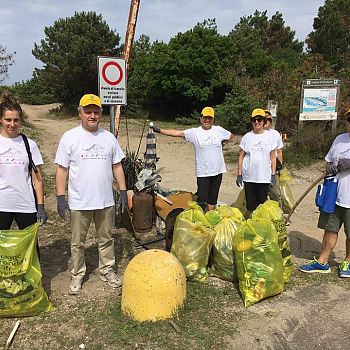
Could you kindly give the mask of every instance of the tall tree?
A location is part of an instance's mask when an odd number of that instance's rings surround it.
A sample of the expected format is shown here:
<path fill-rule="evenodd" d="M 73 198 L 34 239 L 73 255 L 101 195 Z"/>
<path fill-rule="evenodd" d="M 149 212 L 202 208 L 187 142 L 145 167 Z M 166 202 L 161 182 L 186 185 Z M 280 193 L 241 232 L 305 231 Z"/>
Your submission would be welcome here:
<path fill-rule="evenodd" d="M 14 62 L 14 54 L 16 53 L 8 53 L 6 52 L 6 48 L 1 45 L 0 46 L 0 83 L 1 83 L 7 78 L 8 74 L 8 67 L 12 65 Z"/>
<path fill-rule="evenodd" d="M 308 52 L 321 54 L 326 60 L 330 62 L 334 69 L 337 70 L 349 66 L 350 50 L 350 0 L 326 0 L 324 6 L 319 7 L 318 16 L 314 20 L 313 26 L 314 30 L 308 36 L 306 40 Z"/>
<path fill-rule="evenodd" d="M 115 31 L 110 29 L 106 22 L 98 15 L 94 12 L 76 12 L 74 16 L 63 19 L 59 19 L 50 27 L 44 27 L 45 39 L 41 40 L 40 44 L 34 44 L 33 56 L 44 63 L 44 68 L 35 70 L 38 75 L 47 85 L 51 87 L 56 98 L 63 103 L 71 104 L 75 103 L 80 96 L 85 93 L 97 93 L 97 56 L 112 56 L 117 54 L 120 37 Z"/>

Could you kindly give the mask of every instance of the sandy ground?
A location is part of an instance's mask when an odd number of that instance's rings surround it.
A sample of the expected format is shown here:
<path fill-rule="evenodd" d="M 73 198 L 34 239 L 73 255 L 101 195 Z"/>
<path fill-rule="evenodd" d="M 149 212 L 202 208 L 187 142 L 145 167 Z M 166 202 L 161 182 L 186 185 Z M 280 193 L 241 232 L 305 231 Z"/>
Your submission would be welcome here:
<path fill-rule="evenodd" d="M 340 286 L 316 282 L 284 293 L 282 295 L 249 308 L 245 313 L 250 320 L 238 327 L 235 339 L 228 337 L 229 349 L 341 349 L 349 347 L 341 324 L 349 324 L 349 317 L 342 312 L 350 307 L 349 290 Z M 55 193 L 46 193 L 46 204 L 50 215 L 49 219 L 57 232 L 49 231 L 50 224 L 41 230 L 40 244 L 42 248 L 42 263 L 45 289 L 57 306 L 66 309 L 73 307 L 78 303 L 77 299 L 66 295 L 70 278 L 69 267 L 69 226 L 64 223 L 60 224 L 56 213 Z M 196 188 L 194 169 L 194 153 L 191 145 L 186 143 L 181 139 L 158 135 L 157 140 L 157 153 L 160 158 L 157 168 L 162 178 L 162 187 L 180 189 L 195 192 Z M 288 228 L 292 251 L 296 265 L 316 255 L 321 248 L 322 231 L 316 228 L 318 213 L 314 204 L 315 188 L 303 201 L 291 218 L 291 223 Z M 47 118 L 47 111 L 56 105 L 38 106 L 23 105 L 31 123 L 35 125 L 39 133 L 39 145 L 45 160 L 45 173 L 52 185 L 55 168 L 53 161 L 59 139 L 66 130 L 79 125 L 79 119 L 56 120 Z M 88 277 L 81 294 L 78 298 L 100 298 L 111 292 L 98 279 L 96 240 L 89 234 L 86 252 L 88 268 Z M 320 176 L 323 163 L 293 172 L 295 182 L 291 187 L 295 200 Z M 128 129 L 123 119 L 118 140 L 124 149 L 128 144 L 131 149 L 137 150 L 142 132 L 142 122 L 130 121 Z M 228 172 L 224 176 L 219 198 L 221 202 L 230 204 L 236 200 L 239 190 L 235 184 L 236 172 L 236 164 L 227 163 Z M 344 233 L 340 232 L 339 241 L 330 262 L 334 273 L 336 264 L 341 261 L 345 254 Z M 126 246 L 130 242 L 116 247 L 120 266 L 125 266 L 131 257 Z M 236 152 L 239 140 L 238 136 L 234 142 L 225 147 Z M 140 155 L 145 151 L 145 138 L 141 142 Z M 102 124 L 108 129 L 109 123 L 107 118 Z M 310 325 L 315 322 L 316 326 L 310 329 Z"/>

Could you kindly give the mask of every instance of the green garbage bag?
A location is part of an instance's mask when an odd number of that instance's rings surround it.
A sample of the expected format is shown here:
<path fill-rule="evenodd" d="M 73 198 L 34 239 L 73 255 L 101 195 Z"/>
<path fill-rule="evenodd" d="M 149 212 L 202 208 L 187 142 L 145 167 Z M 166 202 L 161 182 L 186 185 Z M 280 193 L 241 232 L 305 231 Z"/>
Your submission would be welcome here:
<path fill-rule="evenodd" d="M 186 276 L 189 280 L 194 280 L 204 282 L 208 279 L 208 274 L 207 267 L 210 253 L 215 235 L 215 231 L 211 228 L 209 223 L 205 216 L 201 207 L 194 203 L 190 203 L 190 207 L 186 210 L 178 215 L 175 222 L 173 240 L 171 249 L 171 253 L 180 261 L 185 270 Z"/>
<path fill-rule="evenodd" d="M 293 178 L 289 171 L 285 168 L 281 170 L 279 178 L 280 189 L 281 193 L 281 197 L 282 209 L 285 214 L 289 214 L 294 205 L 294 200 L 289 184 L 293 183 Z"/>
<path fill-rule="evenodd" d="M 0 317 L 14 317 L 31 316 L 36 315 L 42 312 L 51 311 L 53 307 L 44 290 L 41 283 L 42 274 L 36 248 L 36 244 L 38 232 L 38 224 L 34 224 L 23 230 L 0 230 Z"/>
<path fill-rule="evenodd" d="M 249 219 L 241 224 L 233 239 L 233 245 L 235 253 L 235 258 L 239 283 L 239 289 L 246 307 L 251 305 L 265 298 L 281 293 L 284 288 L 282 258 L 277 241 L 277 236 L 276 229 L 270 221 Z"/>
<path fill-rule="evenodd" d="M 282 211 L 276 201 L 268 200 L 266 202 L 258 206 L 252 215 L 252 219 L 265 219 L 271 221 L 275 227 L 278 235 L 278 242 L 282 256 L 283 260 L 283 274 L 284 282 L 287 283 L 289 282 L 290 278 L 294 271 L 294 266 L 287 234 L 287 230 Z"/>
<path fill-rule="evenodd" d="M 227 206 L 221 206 L 216 211 L 218 216 L 222 218 L 220 222 L 215 225 L 214 229 L 216 233 L 213 244 L 211 260 L 212 264 L 210 268 L 210 274 L 224 280 L 233 281 L 237 281 L 237 274 L 235 264 L 233 246 L 233 237 L 242 222 L 245 221 L 243 214 L 236 208 L 232 208 Z"/>

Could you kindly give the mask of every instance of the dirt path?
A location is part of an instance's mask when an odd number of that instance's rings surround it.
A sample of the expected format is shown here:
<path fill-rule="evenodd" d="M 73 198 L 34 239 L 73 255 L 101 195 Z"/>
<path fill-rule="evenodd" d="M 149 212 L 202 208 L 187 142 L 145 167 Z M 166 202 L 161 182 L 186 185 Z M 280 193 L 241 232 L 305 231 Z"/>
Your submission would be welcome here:
<path fill-rule="evenodd" d="M 301 285 L 278 296 L 243 311 L 239 308 L 243 316 L 242 322 L 236 325 L 234 336 L 227 335 L 226 343 L 230 349 L 309 349 L 339 349 L 348 347 L 348 341 L 341 343 L 344 336 L 343 329 L 339 324 L 347 324 L 348 317 L 341 318 L 342 308 L 346 309 L 350 306 L 348 300 L 348 291 L 344 287 L 334 286 L 335 272 L 333 278 L 323 283 L 321 278 L 307 284 L 302 280 Z M 82 301 L 98 302 L 111 295 L 110 289 L 102 285 L 98 278 L 96 241 L 92 231 L 88 236 L 86 254 L 88 269 L 87 278 L 81 294 L 77 299 L 66 295 L 70 277 L 69 268 L 70 232 L 68 223 L 59 221 L 55 209 L 55 196 L 52 182 L 49 187 L 50 191 L 46 193 L 46 201 L 52 223 L 41 227 L 40 240 L 44 281 L 44 285 L 51 298 L 60 310 L 59 315 L 68 316 L 71 310 L 76 310 Z M 160 160 L 156 166 L 162 178 L 162 187 L 181 189 L 195 192 L 194 153 L 190 145 L 181 140 L 159 135 L 157 139 L 157 152 Z M 292 217 L 292 223 L 288 228 L 292 251 L 296 265 L 317 254 L 321 247 L 322 231 L 316 228 L 318 215 L 314 203 L 315 189 L 305 199 Z M 55 168 L 53 162 L 59 139 L 65 131 L 79 125 L 79 119 L 57 120 L 47 118 L 47 111 L 57 105 L 39 106 L 23 105 L 24 109 L 28 115 L 29 121 L 37 128 L 39 135 L 39 145 L 45 159 L 45 173 L 49 179 L 53 180 Z M 294 173 L 296 182 L 290 187 L 296 200 L 318 176 L 323 165 L 321 163 Z M 239 191 L 235 184 L 236 164 L 228 163 L 228 171 L 224 176 L 219 201 L 230 204 L 235 201 Z M 117 239 L 116 249 L 120 268 L 125 267 L 131 256 L 133 241 L 120 235 Z M 130 148 L 137 150 L 142 129 L 142 122 L 129 122 L 128 129 Z M 344 235 L 341 231 L 337 247 L 330 262 L 334 272 L 336 263 L 341 261 L 345 252 Z M 124 149 L 127 144 L 127 129 L 122 122 L 119 141 Z M 47 325 L 45 334 L 36 328 L 35 333 L 46 339 L 48 333 L 58 332 L 65 328 L 52 329 Z M 42 349 L 40 340 L 36 343 L 30 343 L 33 349 Z M 234 143 L 228 145 L 229 149 L 236 150 L 239 138 Z M 141 145 L 141 156 L 145 149 L 145 138 Z M 71 330 L 73 340 L 79 330 Z M 108 129 L 108 119 L 102 123 Z M 27 337 L 22 339 L 25 347 Z M 316 332 L 311 331 L 314 323 Z M 48 345 L 47 349 L 56 348 Z M 8 331 L 10 326 L 5 322 Z M 301 275 L 297 273 L 296 280 Z"/>

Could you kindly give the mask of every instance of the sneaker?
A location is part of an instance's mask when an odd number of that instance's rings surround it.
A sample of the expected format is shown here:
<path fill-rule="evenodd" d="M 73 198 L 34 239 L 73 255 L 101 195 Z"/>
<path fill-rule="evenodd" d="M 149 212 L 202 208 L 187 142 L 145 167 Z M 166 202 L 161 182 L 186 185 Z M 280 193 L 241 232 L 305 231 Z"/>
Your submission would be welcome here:
<path fill-rule="evenodd" d="M 72 276 L 69 288 L 69 294 L 74 295 L 78 295 L 80 292 L 82 287 L 83 277 L 79 276 Z"/>
<path fill-rule="evenodd" d="M 339 266 L 339 277 L 344 278 L 349 278 L 350 276 L 350 262 L 348 260 L 344 260 L 342 264 L 340 265 Z"/>
<path fill-rule="evenodd" d="M 310 273 L 330 273 L 331 271 L 330 267 L 328 263 L 324 263 L 324 264 L 321 263 L 315 258 L 312 259 L 314 260 L 310 260 L 307 264 L 303 265 L 300 266 L 299 269 L 301 272 Z"/>
<path fill-rule="evenodd" d="M 103 282 L 107 282 L 109 286 L 110 286 L 113 288 L 118 288 L 122 286 L 122 279 L 119 277 L 117 275 L 114 271 L 110 270 L 105 274 L 100 274 L 100 278 Z"/>

